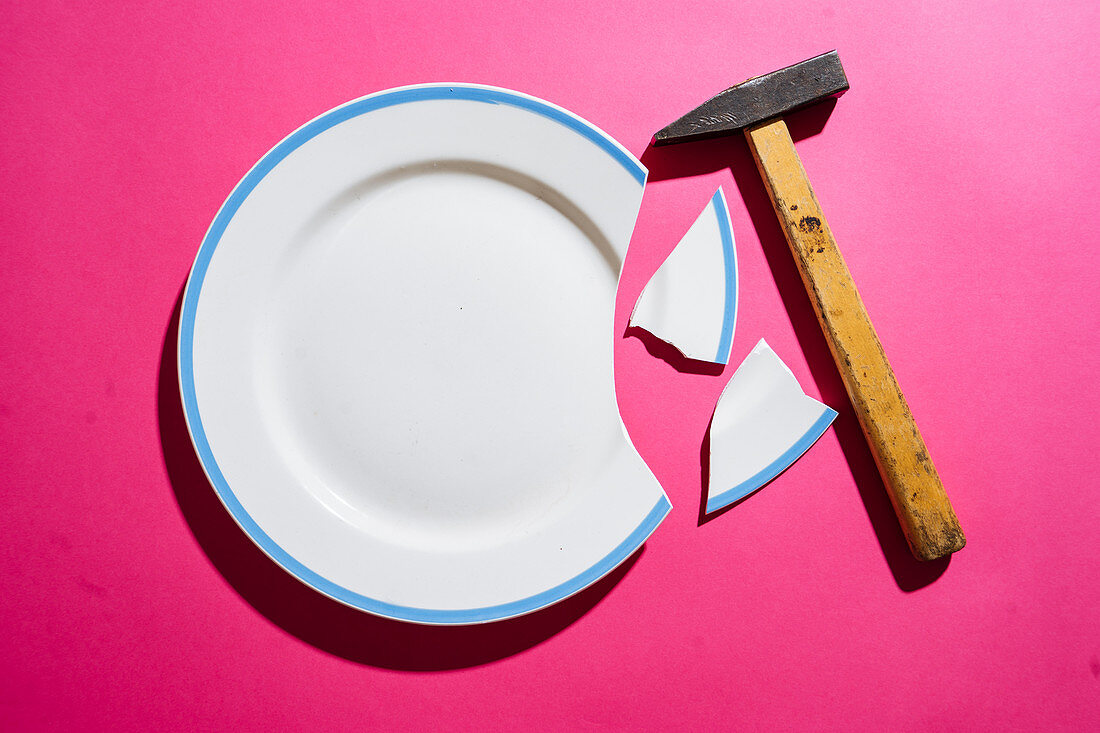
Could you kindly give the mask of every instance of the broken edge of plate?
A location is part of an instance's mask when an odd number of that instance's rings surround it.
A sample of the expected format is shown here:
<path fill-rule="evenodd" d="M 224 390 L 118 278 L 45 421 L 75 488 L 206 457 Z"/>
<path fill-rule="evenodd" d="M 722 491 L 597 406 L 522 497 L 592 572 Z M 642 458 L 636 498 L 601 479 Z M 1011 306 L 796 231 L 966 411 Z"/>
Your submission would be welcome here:
<path fill-rule="evenodd" d="M 674 347 L 686 358 L 723 364 L 728 362 L 735 327 L 738 295 L 738 280 L 734 240 L 728 207 L 720 187 L 685 235 L 646 285 L 631 314 L 630 325 L 641 328 Z"/>
<path fill-rule="evenodd" d="M 791 371 L 762 338 L 730 380 L 718 400 L 710 426 L 710 465 L 705 513 L 709 514 L 737 502 L 765 485 L 787 468 L 817 441 L 838 415 L 835 410 L 806 395 Z"/>

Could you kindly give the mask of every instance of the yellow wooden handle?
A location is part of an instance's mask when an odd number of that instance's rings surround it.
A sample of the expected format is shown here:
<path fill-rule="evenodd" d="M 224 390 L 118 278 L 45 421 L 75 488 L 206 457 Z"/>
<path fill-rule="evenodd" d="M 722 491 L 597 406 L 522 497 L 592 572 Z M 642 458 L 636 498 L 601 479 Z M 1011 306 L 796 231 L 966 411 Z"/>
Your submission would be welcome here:
<path fill-rule="evenodd" d="M 965 546 L 965 539 L 955 514 L 852 279 L 814 195 L 785 123 L 780 119 L 747 129 L 745 134 L 828 343 L 913 554 L 922 561 L 947 556 Z"/>

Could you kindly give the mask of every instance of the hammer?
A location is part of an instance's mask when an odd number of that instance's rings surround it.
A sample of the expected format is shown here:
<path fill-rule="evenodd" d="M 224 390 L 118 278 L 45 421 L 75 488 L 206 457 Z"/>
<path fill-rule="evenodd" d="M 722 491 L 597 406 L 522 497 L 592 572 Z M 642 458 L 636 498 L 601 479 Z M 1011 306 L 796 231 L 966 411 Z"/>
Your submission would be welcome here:
<path fill-rule="evenodd" d="M 791 250 L 826 339 L 911 550 L 918 560 L 931 560 L 947 556 L 965 546 L 964 535 L 854 283 L 821 210 L 782 116 L 821 100 L 839 96 L 850 87 L 835 50 L 729 88 L 655 134 L 654 146 L 723 136 L 743 131 Z"/>

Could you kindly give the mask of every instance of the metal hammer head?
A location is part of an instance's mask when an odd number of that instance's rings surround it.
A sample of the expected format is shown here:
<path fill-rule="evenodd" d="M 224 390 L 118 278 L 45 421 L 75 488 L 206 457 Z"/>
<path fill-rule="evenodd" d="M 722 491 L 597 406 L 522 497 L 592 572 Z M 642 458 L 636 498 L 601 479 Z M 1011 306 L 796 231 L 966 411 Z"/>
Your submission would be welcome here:
<path fill-rule="evenodd" d="M 768 74 L 750 79 L 719 94 L 658 132 L 653 139 L 654 146 L 718 137 L 738 132 L 747 127 L 785 115 L 826 98 L 839 96 L 850 88 L 836 51 L 835 50 Z"/>

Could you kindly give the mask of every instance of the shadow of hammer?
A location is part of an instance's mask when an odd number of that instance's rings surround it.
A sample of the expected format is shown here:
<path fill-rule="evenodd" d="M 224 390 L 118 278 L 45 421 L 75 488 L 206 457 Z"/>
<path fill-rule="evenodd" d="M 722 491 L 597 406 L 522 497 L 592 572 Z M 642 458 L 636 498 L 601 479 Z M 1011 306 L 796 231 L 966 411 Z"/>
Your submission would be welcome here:
<path fill-rule="evenodd" d="M 830 52 L 745 82 L 724 91 L 655 134 L 653 145 L 663 145 L 744 133 L 861 426 L 913 555 L 920 560 L 938 559 L 963 548 L 966 539 L 854 283 L 816 199 L 782 116 L 819 101 L 840 95 L 850 87 L 836 51 Z"/>

